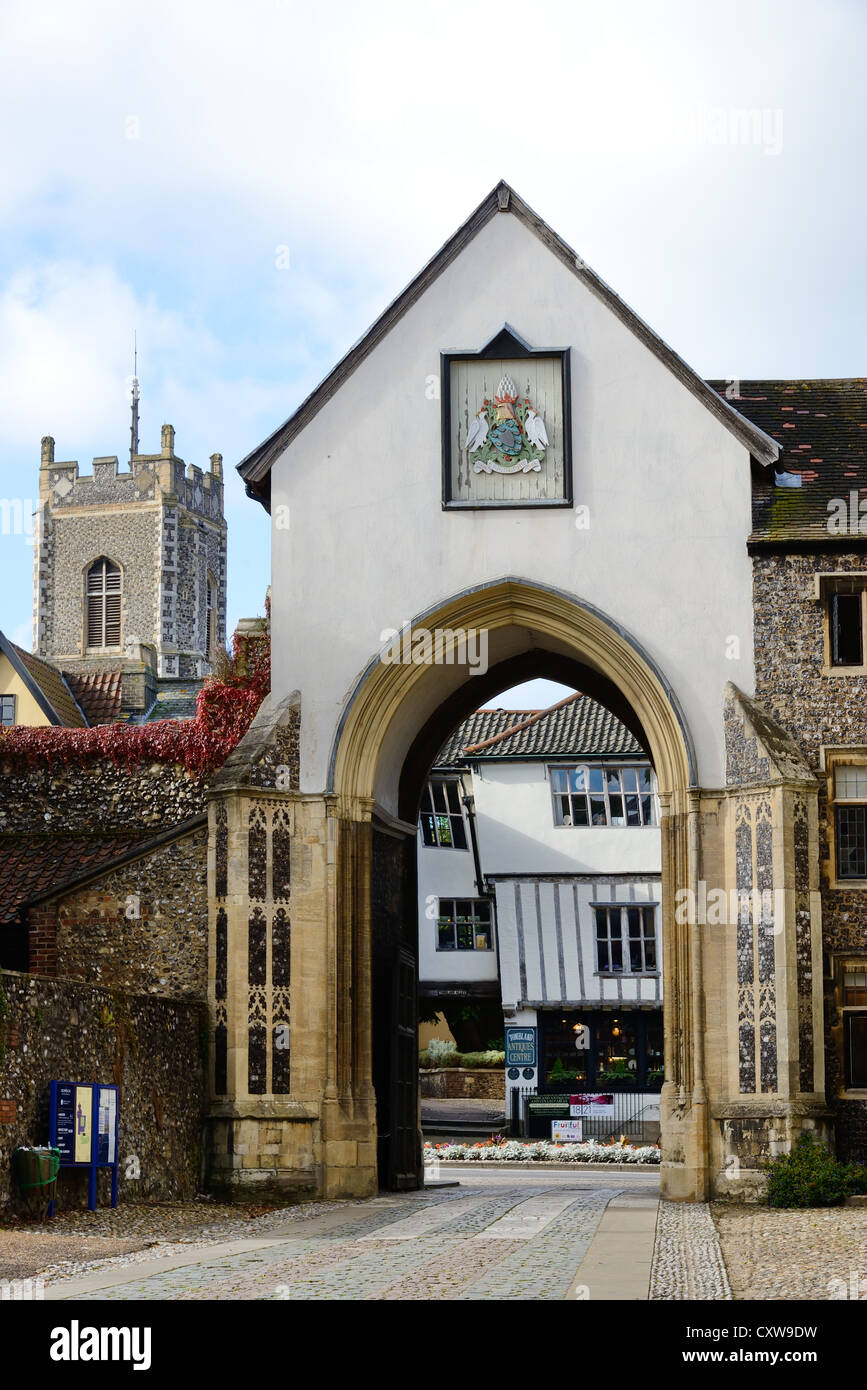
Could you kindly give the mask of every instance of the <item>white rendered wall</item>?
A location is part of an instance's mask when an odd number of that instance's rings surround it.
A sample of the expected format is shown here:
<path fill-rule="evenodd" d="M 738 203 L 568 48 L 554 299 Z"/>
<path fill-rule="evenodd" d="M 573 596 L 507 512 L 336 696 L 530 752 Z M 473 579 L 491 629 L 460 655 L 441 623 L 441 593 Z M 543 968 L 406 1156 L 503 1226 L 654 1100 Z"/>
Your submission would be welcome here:
<path fill-rule="evenodd" d="M 548 765 L 543 762 L 481 762 L 473 774 L 476 821 L 483 871 L 490 874 L 521 873 L 550 874 L 589 873 L 648 874 L 661 872 L 661 838 L 658 826 L 640 827 L 573 827 L 555 826 Z"/>
<path fill-rule="evenodd" d="M 497 885 L 497 917 L 504 1002 L 520 1000 L 515 890 L 521 894 L 525 962 L 532 991 L 525 997 L 543 1002 L 581 1000 L 650 1002 L 661 998 L 661 982 L 603 979 L 596 973 L 594 902 L 658 902 L 661 848 L 659 827 L 555 827 L 547 764 L 540 762 L 479 763 L 464 779 L 473 796 L 482 875 L 582 875 L 581 882 L 565 878 L 560 886 L 545 881 L 538 886 L 538 909 L 535 883 L 516 881 Z M 426 846 L 418 830 L 419 977 L 422 981 L 476 981 L 497 979 L 497 951 L 438 951 L 437 944 L 438 899 L 478 897 L 472 851 Z M 554 901 L 557 892 L 567 993 L 561 993 Z M 544 961 L 539 955 L 538 942 L 541 929 Z"/>
<path fill-rule="evenodd" d="M 340 713 L 363 668 L 381 647 L 380 634 L 464 589 L 512 574 L 565 590 L 601 609 L 638 639 L 673 686 L 695 743 L 701 784 L 724 784 L 722 704 L 727 679 L 753 693 L 751 572 L 744 542 L 751 528 L 748 451 L 521 222 L 507 213 L 493 219 L 407 313 L 299 435 L 273 468 L 273 689 L 278 697 L 297 687 L 302 693 L 301 790 L 322 791 Z M 439 377 L 441 350 L 479 349 L 506 321 L 536 348 L 572 346 L 573 475 L 575 503 L 590 508 L 590 528 L 578 530 L 572 510 L 444 512 L 441 507 L 441 407 L 428 385 Z M 387 810 L 396 811 L 396 761 L 376 793 Z M 731 636 L 740 642 L 739 660 L 726 658 Z M 406 745 L 417 730 L 408 723 Z"/>
<path fill-rule="evenodd" d="M 438 900 L 444 898 L 474 899 L 479 896 L 476 886 L 474 862 L 471 847 L 466 850 L 425 846 L 420 830 L 418 836 L 419 934 L 419 979 L 423 981 L 496 981 L 498 977 L 496 946 L 492 928 L 492 950 L 437 950 Z"/>

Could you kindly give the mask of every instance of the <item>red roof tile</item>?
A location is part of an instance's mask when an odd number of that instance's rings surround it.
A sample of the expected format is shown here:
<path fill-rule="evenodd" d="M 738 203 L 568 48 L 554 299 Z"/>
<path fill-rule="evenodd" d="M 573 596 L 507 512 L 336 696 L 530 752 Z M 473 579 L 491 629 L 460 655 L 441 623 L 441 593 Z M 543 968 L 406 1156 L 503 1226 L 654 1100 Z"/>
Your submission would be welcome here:
<path fill-rule="evenodd" d="M 90 868 L 95 868 L 136 845 L 129 837 L 111 836 L 98 839 L 87 837 L 69 837 L 64 834 L 51 835 L 33 834 L 0 837 L 0 924 L 14 921 L 22 904 L 38 894 L 60 886 Z"/>
<path fill-rule="evenodd" d="M 119 721 L 121 717 L 122 695 L 122 676 L 119 671 L 95 670 L 86 672 L 64 672 L 65 679 L 80 706 L 84 711 L 91 726 Z"/>

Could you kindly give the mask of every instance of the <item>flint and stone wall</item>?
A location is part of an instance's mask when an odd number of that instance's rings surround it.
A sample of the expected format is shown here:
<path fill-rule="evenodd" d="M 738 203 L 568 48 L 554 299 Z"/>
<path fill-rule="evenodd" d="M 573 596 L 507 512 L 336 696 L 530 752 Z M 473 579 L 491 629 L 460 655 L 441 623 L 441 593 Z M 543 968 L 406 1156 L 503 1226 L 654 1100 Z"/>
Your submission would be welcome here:
<path fill-rule="evenodd" d="M 204 811 L 206 788 L 202 781 L 178 764 L 150 763 L 129 771 L 108 760 L 77 764 L 22 766 L 0 763 L 0 833 L 67 832 L 78 835 L 130 835 L 130 839 L 145 838 Z"/>
<path fill-rule="evenodd" d="M 207 898 L 207 829 L 206 825 L 59 899 L 56 904 L 56 974 L 110 987 L 169 997 L 186 997 L 204 1001 L 207 989 L 208 904 Z"/>
<path fill-rule="evenodd" d="M 5 972 L 0 999 L 0 1206 L 19 1200 L 10 1177 L 10 1155 L 18 1145 L 48 1143 L 48 1087 L 51 1080 L 116 1083 L 121 1088 L 119 1121 L 120 1199 L 190 1200 L 201 1188 L 202 1120 L 205 1098 L 204 1065 L 208 1040 L 201 1005 L 191 1001 L 157 999 L 66 980 Z M 63 1173 L 58 1184 L 59 1208 L 86 1205 L 86 1177 L 72 1171 Z M 99 1203 L 108 1203 L 107 1174 L 100 1176 Z"/>
<path fill-rule="evenodd" d="M 756 699 L 775 715 L 795 739 L 818 782 L 818 846 L 822 916 L 822 942 L 825 955 L 825 1049 L 827 1098 L 835 1113 L 838 1154 L 845 1159 L 867 1161 L 867 1102 L 845 1098 L 840 960 L 844 955 L 862 957 L 867 965 L 867 886 L 832 887 L 831 848 L 834 831 L 829 805 L 829 785 L 822 757 L 822 745 L 867 749 L 867 675 L 824 675 L 827 605 L 817 597 L 816 575 L 867 573 L 867 555 L 830 553 L 824 554 L 757 556 L 754 560 Z"/>

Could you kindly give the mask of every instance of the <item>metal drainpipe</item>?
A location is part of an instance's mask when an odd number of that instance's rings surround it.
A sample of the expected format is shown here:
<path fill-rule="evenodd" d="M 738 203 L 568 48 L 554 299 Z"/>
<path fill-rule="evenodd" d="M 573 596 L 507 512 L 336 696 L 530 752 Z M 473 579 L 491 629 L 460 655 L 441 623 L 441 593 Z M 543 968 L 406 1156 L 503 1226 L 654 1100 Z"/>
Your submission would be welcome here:
<path fill-rule="evenodd" d="M 462 796 L 462 803 L 465 809 L 469 825 L 470 837 L 473 855 L 476 887 L 479 897 L 486 896 L 480 861 L 479 851 L 476 830 L 474 810 L 474 797 L 471 792 Z"/>
<path fill-rule="evenodd" d="M 474 812 L 474 798 L 473 793 L 462 795 L 462 803 L 465 809 L 468 819 L 473 856 L 476 887 L 479 897 L 487 897 L 491 899 L 495 909 L 492 914 L 492 927 L 494 932 L 498 979 L 499 981 L 499 940 L 496 919 L 496 896 L 486 888 L 481 866 Z"/>
<path fill-rule="evenodd" d="M 494 936 L 497 972 L 497 982 L 500 987 L 500 1003 L 502 1009 L 502 993 L 500 969 L 499 940 L 495 893 L 487 891 L 482 872 L 476 829 L 474 809 L 474 796 L 471 792 L 462 796 L 462 802 L 468 819 L 473 856 L 476 886 L 479 896 L 490 898 L 492 905 L 491 919 Z M 463 787 L 463 776 L 461 782 Z"/>

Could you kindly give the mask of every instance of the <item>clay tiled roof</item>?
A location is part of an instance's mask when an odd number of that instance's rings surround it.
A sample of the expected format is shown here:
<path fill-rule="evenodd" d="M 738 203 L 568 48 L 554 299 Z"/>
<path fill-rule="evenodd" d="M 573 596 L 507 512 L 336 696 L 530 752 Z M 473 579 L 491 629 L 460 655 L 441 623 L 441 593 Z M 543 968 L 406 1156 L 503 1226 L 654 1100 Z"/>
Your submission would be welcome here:
<path fill-rule="evenodd" d="M 0 924 L 16 920 L 19 909 L 27 900 L 41 893 L 60 886 L 69 879 L 112 859 L 131 847 L 133 843 L 129 837 L 107 836 L 102 838 L 70 837 L 65 834 L 35 835 L 9 835 L 0 837 Z"/>
<path fill-rule="evenodd" d="M 779 464 L 753 470 L 753 542 L 791 540 L 821 542 L 829 539 L 829 503 L 838 498 L 848 502 L 851 490 L 859 493 L 859 501 L 867 496 L 867 378 L 739 381 L 736 385 L 738 394 L 729 401 L 740 413 L 781 444 Z M 775 472 L 793 474 L 801 478 L 801 487 L 777 487 Z M 714 381 L 707 383 L 724 395 L 727 383 Z"/>
<path fill-rule="evenodd" d="M 119 721 L 121 716 L 122 694 L 122 678 L 120 671 L 95 670 L 80 673 L 64 672 L 65 678 L 78 703 L 84 711 L 91 726 Z"/>
<path fill-rule="evenodd" d="M 25 681 L 52 724 L 73 728 L 87 726 L 87 721 L 61 671 L 35 655 L 25 651 L 0 634 L 0 648 Z"/>
<path fill-rule="evenodd" d="M 443 747 L 434 765 L 439 767 L 481 758 L 533 759 L 547 757 L 629 756 L 646 757 L 646 753 L 630 731 L 606 708 L 582 694 L 575 694 L 547 709 L 539 711 L 480 710 L 463 722 Z"/>

